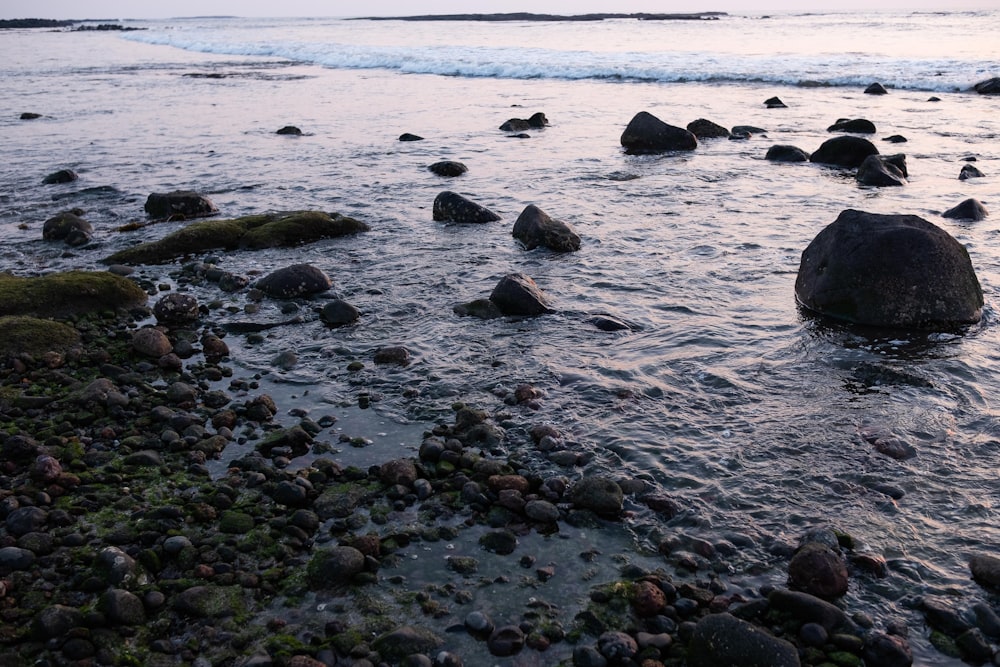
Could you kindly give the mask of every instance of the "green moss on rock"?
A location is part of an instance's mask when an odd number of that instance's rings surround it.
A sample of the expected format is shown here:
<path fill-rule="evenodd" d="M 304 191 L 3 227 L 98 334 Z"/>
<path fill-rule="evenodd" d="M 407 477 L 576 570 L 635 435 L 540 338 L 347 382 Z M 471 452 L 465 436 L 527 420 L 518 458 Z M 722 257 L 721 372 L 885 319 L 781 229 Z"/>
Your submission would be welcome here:
<path fill-rule="evenodd" d="M 23 316 L 0 316 L 0 358 L 23 353 L 37 356 L 50 351 L 63 352 L 79 344 L 80 338 L 79 332 L 72 327 L 55 321 Z"/>
<path fill-rule="evenodd" d="M 0 315 L 30 315 L 38 317 L 62 317 L 97 311 L 127 309 L 144 304 L 148 296 L 134 281 L 106 272 L 71 271 L 36 277 L 19 277 L 8 274 L 0 274 Z"/>

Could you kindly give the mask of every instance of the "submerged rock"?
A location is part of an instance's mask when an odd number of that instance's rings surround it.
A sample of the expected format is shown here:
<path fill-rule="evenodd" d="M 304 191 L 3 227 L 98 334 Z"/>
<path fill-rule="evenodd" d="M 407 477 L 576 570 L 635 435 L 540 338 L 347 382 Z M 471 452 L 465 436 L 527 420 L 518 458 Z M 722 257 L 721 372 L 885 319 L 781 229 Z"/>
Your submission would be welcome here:
<path fill-rule="evenodd" d="M 960 169 L 959 180 L 966 180 L 972 178 L 981 178 L 985 176 L 983 172 L 975 166 L 970 164 L 966 164 Z"/>
<path fill-rule="evenodd" d="M 153 305 L 153 313 L 159 323 L 169 326 L 183 325 L 192 323 L 200 317 L 199 305 L 197 299 L 189 294 L 175 292 L 162 297 Z"/>
<path fill-rule="evenodd" d="M 697 138 L 688 130 L 667 124 L 652 114 L 642 111 L 635 115 L 626 128 L 621 136 L 620 142 L 628 154 L 639 154 L 656 153 L 672 151 L 689 151 L 697 148 L 698 142 Z"/>
<path fill-rule="evenodd" d="M 281 135 L 285 135 L 300 136 L 303 134 L 300 128 L 291 125 L 287 125 L 282 127 L 276 131 L 276 134 Z"/>
<path fill-rule="evenodd" d="M 419 141 L 424 140 L 424 137 L 411 133 L 404 133 L 399 136 L 398 141 L 404 142 Z"/>
<path fill-rule="evenodd" d="M 527 206 L 519 216 L 513 227 L 512 235 L 522 243 L 526 250 L 531 250 L 542 245 L 556 252 L 572 252 L 580 249 L 581 239 L 567 223 L 552 218 L 538 207 L 532 204 Z"/>
<path fill-rule="evenodd" d="M 433 203 L 433 219 L 437 221 L 475 223 L 485 223 L 500 220 L 500 216 L 486 208 L 456 193 L 449 191 L 443 191 L 437 195 Z"/>
<path fill-rule="evenodd" d="M 550 123 L 543 112 L 536 112 L 527 119 L 512 118 L 501 125 L 499 129 L 506 132 L 522 132 L 531 129 L 542 129 Z"/>
<path fill-rule="evenodd" d="M 979 82 L 974 85 L 974 90 L 978 93 L 984 95 L 1000 95 L 1000 77 L 995 77 Z"/>
<path fill-rule="evenodd" d="M 842 212 L 835 221 L 821 231 L 803 252 L 795 285 L 796 298 L 803 306 L 819 313 L 858 324 L 906 328 L 926 328 L 947 327 L 978 322 L 982 314 L 983 294 L 965 247 L 943 230 L 917 216 L 873 214 L 850 209 Z"/>
<path fill-rule="evenodd" d="M 456 177 L 468 172 L 467 166 L 460 162 L 452 161 L 439 161 L 428 166 L 429 170 L 437 175 L 445 177 Z"/>
<path fill-rule="evenodd" d="M 149 195 L 144 206 L 145 212 L 152 218 L 156 219 L 175 218 L 184 219 L 211 216 L 218 213 L 218 209 L 207 196 L 191 191 L 183 191 L 179 190 L 167 193 L 153 193 Z"/>
<path fill-rule="evenodd" d="M 309 264 L 302 263 L 279 269 L 262 278 L 256 283 L 256 287 L 271 297 L 285 299 L 309 295 L 325 291 L 332 287 L 332 282 L 325 272 Z"/>
<path fill-rule="evenodd" d="M 72 182 L 78 180 L 79 177 L 76 172 L 70 169 L 62 169 L 49 174 L 43 179 L 43 184 L 62 184 Z"/>
<path fill-rule="evenodd" d="M 988 212 L 984 205 L 976 199 L 971 198 L 965 200 L 956 206 L 942 213 L 942 217 L 953 219 L 962 219 L 966 220 L 979 221 L 984 219 L 988 216 Z"/>
<path fill-rule="evenodd" d="M 523 274 L 517 273 L 508 275 L 501 279 L 490 295 L 490 299 L 504 315 L 513 316 L 536 316 L 552 312 L 548 299 L 538 286 L 533 279 Z"/>
<path fill-rule="evenodd" d="M 809 542 L 802 546 L 795 554 L 789 564 L 788 571 L 788 583 L 791 588 L 803 591 L 824 599 L 833 599 L 843 596 L 847 591 L 849 579 L 845 560 L 842 554 L 825 544 L 818 542 Z"/>
<path fill-rule="evenodd" d="M 824 141 L 817 150 L 810 155 L 810 162 L 828 164 L 844 167 L 855 168 L 861 165 L 866 158 L 871 155 L 878 155 L 880 151 L 869 141 L 861 137 L 849 136 L 840 136 Z"/>

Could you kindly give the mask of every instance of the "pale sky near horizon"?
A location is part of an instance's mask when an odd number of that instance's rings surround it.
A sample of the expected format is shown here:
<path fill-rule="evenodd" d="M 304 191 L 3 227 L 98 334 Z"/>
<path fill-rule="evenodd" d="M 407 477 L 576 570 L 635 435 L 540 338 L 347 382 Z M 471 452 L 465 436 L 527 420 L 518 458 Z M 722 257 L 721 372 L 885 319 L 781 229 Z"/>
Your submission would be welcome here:
<path fill-rule="evenodd" d="M 870 0 L 830 0 L 806 3 L 801 0 L 517 0 L 471 2 L 467 0 L 368 0 L 361 2 L 310 0 L 167 0 L 139 3 L 134 0 L 5 0 L 0 7 L 0 19 L 23 18 L 85 19 L 162 18 L 211 15 L 316 17 L 323 16 L 400 16 L 420 14 L 528 12 L 560 14 L 579 14 L 593 12 L 612 12 L 617 13 L 648 12 L 657 13 L 719 11 L 756 14 L 771 11 L 849 11 L 861 9 L 898 10 L 925 10 L 1000 9 L 1000 0 L 882 0 L 875 8 Z"/>

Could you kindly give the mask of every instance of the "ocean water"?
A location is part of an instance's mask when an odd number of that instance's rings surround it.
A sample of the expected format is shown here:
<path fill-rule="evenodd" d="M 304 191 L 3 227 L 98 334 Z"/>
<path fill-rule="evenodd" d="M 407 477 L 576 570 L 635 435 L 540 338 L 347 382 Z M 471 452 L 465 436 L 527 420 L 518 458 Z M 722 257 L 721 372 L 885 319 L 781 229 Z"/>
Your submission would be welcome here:
<path fill-rule="evenodd" d="M 259 340 L 229 335 L 236 377 L 257 377 L 283 408 L 339 416 L 338 432 L 368 438 L 372 445 L 336 455 L 350 465 L 414 455 L 422 430 L 449 420 L 456 400 L 506 415 L 507 449 L 540 471 L 606 473 L 643 480 L 677 500 L 682 513 L 668 522 L 635 505 L 625 527 L 636 551 L 648 554 L 667 536 L 739 546 L 722 560 L 732 581 L 782 583 L 787 562 L 782 550 L 815 526 L 835 526 L 890 563 L 886 580 L 855 575 L 846 606 L 910 622 L 917 654 L 948 665 L 931 647 L 914 601 L 924 594 L 956 594 L 963 605 L 988 597 L 969 577 L 967 558 L 1000 548 L 1000 371 L 998 365 L 1000 98 L 973 94 L 972 84 L 998 74 L 1000 11 L 952 13 L 803 14 L 724 17 L 719 21 L 508 23 L 222 18 L 124 22 L 134 33 L 10 31 L 0 34 L 0 130 L 6 158 L 0 165 L 0 269 L 24 275 L 74 268 L 97 269 L 114 250 L 172 232 L 182 223 L 157 224 L 124 234 L 116 228 L 143 219 L 147 194 L 187 188 L 207 194 L 227 217 L 274 210 L 323 209 L 358 218 L 373 227 L 369 233 L 292 249 L 219 254 L 221 268 L 253 277 L 293 263 L 310 262 L 331 275 L 335 293 L 364 313 L 354 328 L 328 330 L 303 303 L 304 323 L 271 329 Z M 986 296 L 983 321 L 962 331 L 880 333 L 822 323 L 796 307 L 793 288 L 801 252 L 816 234 L 846 208 L 918 215 L 942 227 L 967 247 Z M 837 119 L 863 117 L 877 124 L 874 142 L 883 153 L 905 152 L 911 178 L 900 189 L 860 187 L 848 171 L 817 165 L 769 163 L 763 157 L 774 143 L 817 149 Z M 679 127 L 699 118 L 766 129 L 747 141 L 707 140 L 684 155 L 625 156 L 618 139 L 634 113 L 645 110 Z M 558 312 L 534 319 L 482 321 L 455 316 L 451 306 L 488 295 L 501 276 L 525 272 L 550 296 Z M 573 226 L 584 242 L 578 253 L 525 252 L 510 235 L 513 222 L 528 203 Z M 454 190 L 497 212 L 503 220 L 486 226 L 434 223 L 431 203 L 442 190 Z M 74 250 L 40 239 L 43 220 L 77 205 L 96 229 L 94 243 Z M 204 302 L 221 301 L 214 322 L 287 320 L 274 301 L 248 315 L 246 293 L 227 294 L 209 286 L 183 286 Z M 539 422 L 557 426 L 587 463 L 561 470 L 533 448 L 526 430 Z M 916 457 L 902 462 L 878 454 L 862 435 L 873 431 L 897 437 L 915 447 Z M 551 124 L 522 140 L 498 130 L 505 120 L 544 111 Z M 982 201 L 994 216 L 976 223 L 943 219 L 939 214 L 971 196 Z M 372 352 L 385 345 L 405 345 L 415 358 L 407 368 L 374 366 Z M 524 382 L 544 392 L 536 406 L 509 406 L 503 398 Z M 425 168 L 443 158 L 464 162 L 470 170 L 458 179 L 441 179 Z M 177 288 L 176 265 L 138 267 L 140 277 Z M 628 321 L 631 331 L 606 334 L 585 321 L 596 313 Z M 62 167 L 76 170 L 79 182 L 41 186 L 43 176 Z M 959 170 L 971 157 L 987 177 L 960 181 Z M 298 356 L 290 370 L 273 362 L 284 351 Z M 891 89 L 884 97 L 862 93 L 874 81 Z M 303 129 L 301 138 L 274 134 L 288 123 Z M 763 101 L 779 96 L 788 108 L 768 110 Z M 879 489 L 887 484 L 905 493 L 895 501 Z M 371 409 L 357 409 L 359 393 L 373 398 Z M 405 131 L 426 137 L 420 142 L 398 142 Z M 354 359 L 367 365 L 360 374 L 346 371 Z M 18 120 L 25 110 L 44 114 L 35 121 Z M 907 144 L 881 141 L 899 133 Z"/>

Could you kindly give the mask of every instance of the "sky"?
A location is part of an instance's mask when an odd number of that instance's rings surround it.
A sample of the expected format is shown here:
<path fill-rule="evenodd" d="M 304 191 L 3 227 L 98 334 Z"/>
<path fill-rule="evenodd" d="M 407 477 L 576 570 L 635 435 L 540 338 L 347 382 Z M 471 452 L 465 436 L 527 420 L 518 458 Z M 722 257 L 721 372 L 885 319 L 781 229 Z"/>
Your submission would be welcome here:
<path fill-rule="evenodd" d="M 0 19 L 25 18 L 86 19 L 161 18 L 218 15 L 251 16 L 403 16 L 416 14 L 529 12 L 561 14 L 579 14 L 593 12 L 629 13 L 634 12 L 668 13 L 714 11 L 755 14 L 770 11 L 811 11 L 822 10 L 845 11 L 878 8 L 884 10 L 917 10 L 1000 9 L 1000 0 L 882 0 L 876 4 L 868 0 L 824 0 L 820 2 L 799 0 L 481 0 L 353 0 L 161 0 L 154 2 L 137 2 L 133 0 L 4 0 L 0 5 Z"/>

